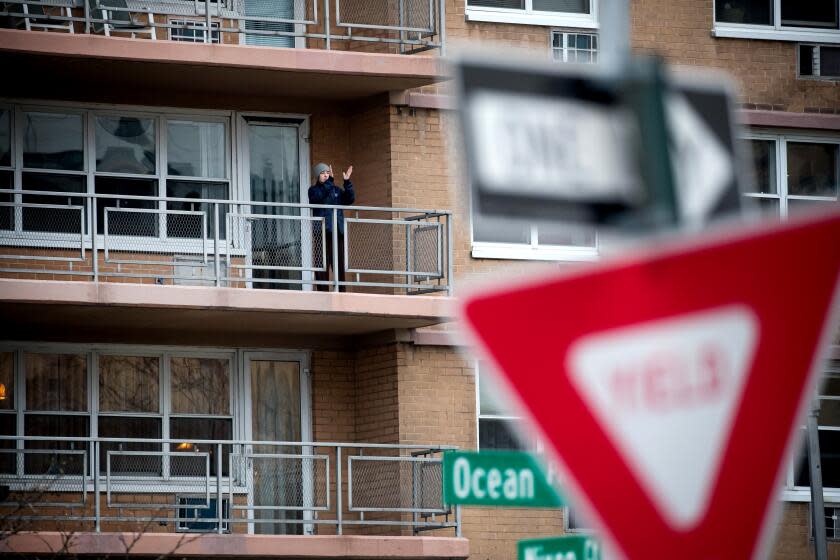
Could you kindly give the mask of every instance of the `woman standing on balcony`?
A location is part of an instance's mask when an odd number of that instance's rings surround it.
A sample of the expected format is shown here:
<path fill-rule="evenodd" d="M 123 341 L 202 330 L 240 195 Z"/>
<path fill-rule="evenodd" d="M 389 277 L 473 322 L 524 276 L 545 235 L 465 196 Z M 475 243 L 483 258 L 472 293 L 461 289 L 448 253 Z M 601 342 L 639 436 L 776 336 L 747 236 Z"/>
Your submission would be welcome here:
<path fill-rule="evenodd" d="M 355 194 L 350 179 L 353 169 L 352 164 L 343 174 L 343 187 L 334 184 L 332 167 L 324 163 L 320 163 L 313 167 L 313 174 L 316 178 L 316 183 L 308 189 L 309 204 L 338 205 L 351 205 L 355 200 Z M 337 271 L 333 265 L 333 209 L 320 209 L 314 208 L 312 214 L 316 217 L 324 217 L 326 236 L 326 254 L 322 256 L 325 270 L 314 273 L 317 281 L 329 281 L 329 269 L 333 267 L 333 273 L 341 282 L 345 282 L 344 243 L 344 213 L 342 209 L 335 210 L 337 233 L 338 255 Z M 318 284 L 317 289 L 323 291 L 329 291 L 329 286 L 325 284 Z M 339 291 L 346 291 L 345 286 L 340 286 Z M 315 246 L 320 247 L 321 243 Z"/>

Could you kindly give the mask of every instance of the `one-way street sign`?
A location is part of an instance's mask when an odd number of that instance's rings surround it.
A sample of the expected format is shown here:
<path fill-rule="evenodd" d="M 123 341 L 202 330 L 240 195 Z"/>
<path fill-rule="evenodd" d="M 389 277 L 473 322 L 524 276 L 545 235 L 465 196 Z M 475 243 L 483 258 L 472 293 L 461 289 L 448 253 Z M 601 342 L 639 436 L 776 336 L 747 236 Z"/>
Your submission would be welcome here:
<path fill-rule="evenodd" d="M 541 435 L 550 457 L 565 472 L 564 487 L 615 550 L 632 559 L 762 558 L 783 471 L 808 400 L 812 397 L 838 305 L 840 265 L 840 211 L 762 229 L 748 227 L 721 233 L 703 242 L 660 249 L 654 253 L 474 295 L 464 301 L 462 314 L 482 355 L 494 366 L 499 383 L 535 434 Z"/>
<path fill-rule="evenodd" d="M 717 217 L 741 211 L 731 105 L 733 99 L 726 80 L 675 75 L 660 83 L 646 75 L 626 74 L 612 75 L 595 66 L 545 66 L 501 65 L 466 59 L 457 66 L 462 122 L 472 189 L 473 211 L 483 215 L 546 221 L 563 221 L 630 226 L 634 228 L 672 226 L 678 223 L 698 225 Z M 662 123 L 656 122 L 657 106 L 664 114 Z M 641 63 L 631 67 L 648 68 Z"/>

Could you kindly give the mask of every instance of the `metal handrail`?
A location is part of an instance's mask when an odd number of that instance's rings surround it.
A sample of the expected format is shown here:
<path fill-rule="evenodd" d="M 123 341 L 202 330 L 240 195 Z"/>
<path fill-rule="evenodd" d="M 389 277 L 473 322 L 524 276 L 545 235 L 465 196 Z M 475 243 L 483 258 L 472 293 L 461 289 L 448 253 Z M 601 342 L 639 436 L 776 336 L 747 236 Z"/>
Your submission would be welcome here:
<path fill-rule="evenodd" d="M 209 524 L 209 530 L 220 533 L 234 524 L 277 523 L 308 526 L 333 525 L 338 535 L 348 525 L 407 526 L 416 532 L 450 528 L 460 535 L 460 510 L 445 508 L 442 495 L 442 454 L 458 446 L 370 443 L 187 439 L 183 438 L 114 438 L 86 437 L 0 436 L 0 442 L 13 442 L 14 447 L 0 446 L 0 458 L 11 455 L 18 459 L 0 463 L 0 487 L 4 488 L 0 511 L 5 527 L 16 522 L 59 520 L 92 523 L 95 531 L 102 531 L 102 523 L 134 521 L 140 523 Z M 391 471 L 355 473 L 352 463 L 362 459 L 373 469 L 378 464 L 394 467 L 409 466 L 410 480 Z M 417 476 L 428 475 L 413 467 L 419 461 L 438 471 L 440 478 L 416 480 Z M 429 491 L 417 492 L 418 484 L 438 484 L 429 488 L 440 493 L 438 504 L 428 503 Z M 400 496 L 402 484 L 412 489 L 410 503 L 393 503 L 394 496 Z M 273 500 L 266 502 L 260 486 L 262 479 L 268 480 Z M 356 490 L 367 503 L 363 508 L 352 504 Z M 262 518 L 257 512 L 286 512 L 278 517 Z M 173 448 L 172 443 L 189 444 L 195 451 Z M 387 517 L 364 518 L 364 512 L 376 512 Z M 284 464 L 298 464 L 299 470 L 284 471 Z M 288 491 L 297 499 L 293 504 L 283 500 Z M 155 450 L 136 450 L 139 444 L 155 446 Z M 258 470 L 269 468 L 267 479 Z M 345 507 L 344 495 L 351 500 Z M 171 500 L 153 497 L 170 496 Z"/>
<path fill-rule="evenodd" d="M 409 14 L 404 0 L 393 0 L 399 5 L 397 22 L 376 20 L 388 11 L 362 14 L 363 18 L 351 20 L 342 9 L 342 0 L 306 0 L 300 7 L 302 12 L 289 17 L 281 17 L 246 15 L 243 0 L 196 0 L 192 2 L 149 2 L 141 8 L 128 6 L 125 0 L 120 2 L 103 0 L 7 0 L 0 5 L 0 16 L 10 17 L 26 22 L 27 28 L 51 25 L 56 22 L 55 26 L 83 24 L 85 33 L 116 32 L 149 33 L 152 39 L 157 39 L 154 29 L 197 29 L 188 23 L 178 24 L 156 21 L 153 15 L 168 18 L 192 18 L 205 25 L 202 30 L 204 43 L 221 42 L 221 34 L 241 34 L 245 36 L 313 39 L 323 41 L 325 49 L 330 50 L 332 41 L 352 41 L 363 45 L 367 43 L 384 43 L 399 46 L 399 53 L 411 54 L 433 49 L 443 49 L 445 34 L 445 11 L 444 0 L 428 0 L 425 9 Z M 288 26 L 290 30 L 248 28 L 247 22 Z M 32 13 L 32 7 L 61 8 L 61 14 L 54 14 L 42 9 L 39 13 Z M 412 21 L 412 15 L 421 18 L 422 25 Z M 144 20 L 133 20 L 135 15 L 146 16 Z M 335 33 L 336 28 L 346 32 Z M 381 34 L 372 37 L 371 32 Z M 214 41 L 213 36 L 218 34 L 218 39 Z"/>
<path fill-rule="evenodd" d="M 216 286 L 246 287 L 279 285 L 326 286 L 336 292 L 348 287 L 387 287 L 415 294 L 443 291 L 452 294 L 452 213 L 446 210 L 368 206 L 352 206 L 243 200 L 0 189 L 0 212 L 6 212 L 0 235 L 0 273 L 50 274 L 91 278 L 94 282 L 111 278 L 152 278 L 159 283 L 212 283 Z M 335 227 L 329 233 L 327 223 L 339 224 L 341 212 L 355 214 L 343 220 L 343 244 Z M 29 269 L 3 265 L 8 261 L 31 261 Z M 332 281 L 324 279 L 329 264 L 334 273 Z M 47 265 L 38 268 L 33 261 L 43 260 Z M 72 260 L 61 251 L 75 251 Z M 394 248 L 404 244 L 404 255 Z M 28 197 L 38 197 L 38 202 L 30 202 Z M 73 216 L 61 213 L 73 209 Z M 334 272 L 341 269 L 344 279 Z M 97 257 L 104 251 L 104 261 Z"/>

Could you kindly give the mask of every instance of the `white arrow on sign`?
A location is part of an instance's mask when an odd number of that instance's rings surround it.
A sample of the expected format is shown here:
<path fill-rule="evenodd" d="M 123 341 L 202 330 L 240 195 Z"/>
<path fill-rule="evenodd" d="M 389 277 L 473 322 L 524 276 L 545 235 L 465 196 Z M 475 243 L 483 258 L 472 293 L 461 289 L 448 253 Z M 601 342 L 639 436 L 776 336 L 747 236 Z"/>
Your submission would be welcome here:
<path fill-rule="evenodd" d="M 666 109 L 672 137 L 671 155 L 676 185 L 677 202 L 682 221 L 688 224 L 698 225 L 702 224 L 733 180 L 734 172 L 732 157 L 683 95 L 673 93 L 667 98 Z"/>

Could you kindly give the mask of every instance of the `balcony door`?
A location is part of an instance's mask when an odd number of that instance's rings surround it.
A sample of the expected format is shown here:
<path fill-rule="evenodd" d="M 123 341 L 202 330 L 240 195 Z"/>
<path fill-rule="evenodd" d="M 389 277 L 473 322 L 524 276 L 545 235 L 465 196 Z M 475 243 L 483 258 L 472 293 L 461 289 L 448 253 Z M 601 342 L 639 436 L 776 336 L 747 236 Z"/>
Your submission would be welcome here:
<path fill-rule="evenodd" d="M 245 353 L 246 379 L 250 386 L 250 405 L 249 440 L 263 442 L 307 442 L 312 440 L 310 415 L 309 380 L 306 354 Z M 300 510 L 312 503 L 313 481 L 310 463 L 299 456 L 310 451 L 300 446 L 276 444 L 252 444 L 248 461 L 249 502 L 253 512 L 253 532 L 259 534 L 301 534 L 311 531 L 311 526 L 304 523 L 311 518 L 311 513 Z"/>
<path fill-rule="evenodd" d="M 243 237 L 241 244 L 245 249 L 252 287 L 267 289 L 309 289 L 303 282 L 312 279 L 312 239 L 311 222 L 299 219 L 308 215 L 308 211 L 297 207 L 284 207 L 258 204 L 262 203 L 306 203 L 309 184 L 309 158 L 305 138 L 308 126 L 306 118 L 277 118 L 243 116 L 240 120 L 242 182 L 252 203 L 248 217 L 242 220 L 238 233 Z"/>

